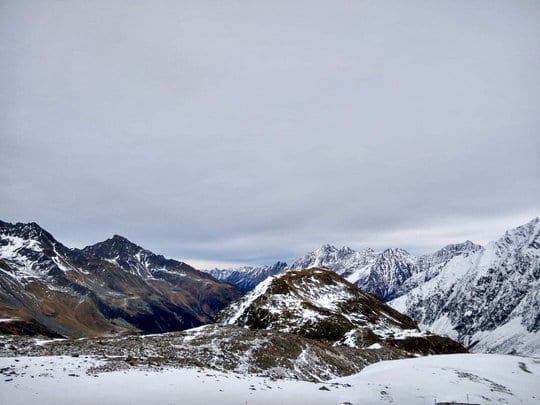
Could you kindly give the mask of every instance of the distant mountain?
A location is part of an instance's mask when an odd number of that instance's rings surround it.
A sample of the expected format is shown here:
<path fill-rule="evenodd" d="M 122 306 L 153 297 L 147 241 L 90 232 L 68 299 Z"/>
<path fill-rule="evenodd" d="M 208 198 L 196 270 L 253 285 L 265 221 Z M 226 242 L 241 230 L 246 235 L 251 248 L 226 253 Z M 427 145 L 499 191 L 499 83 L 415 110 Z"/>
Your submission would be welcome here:
<path fill-rule="evenodd" d="M 476 351 L 530 354 L 540 354 L 540 220 L 536 218 L 530 222 L 507 232 L 498 240 L 491 242 L 482 248 L 467 249 L 469 254 L 450 255 L 452 259 L 442 261 L 444 265 L 428 267 L 432 274 L 422 282 L 415 282 L 416 286 L 400 297 L 390 302 L 390 305 L 414 318 L 424 328 L 428 328 L 437 333 L 450 336 Z"/>
<path fill-rule="evenodd" d="M 539 219 L 535 218 L 527 224 L 509 231 L 499 240 L 483 247 L 470 241 L 446 246 L 430 255 L 414 256 L 402 249 L 392 248 L 379 253 L 369 249 L 356 251 L 347 247 L 337 248 L 328 244 L 307 254 L 275 274 L 319 266 L 328 268 L 362 289 L 412 317 L 423 329 L 428 328 L 439 334 L 451 336 L 474 351 L 513 352 L 527 354 L 540 352 L 540 263 L 540 242 L 538 238 Z M 238 270 L 232 283 L 240 281 L 246 285 L 257 269 L 252 267 L 248 273 Z"/>
<path fill-rule="evenodd" d="M 186 264 L 154 254 L 117 235 L 103 242 L 81 249 L 69 249 L 35 223 L 22 223 L 12 224 L 0 221 L 0 333 L 39 334 L 54 336 L 83 336 L 133 332 L 161 332 L 181 330 L 212 322 L 216 312 L 241 295 L 234 286 L 218 282 L 206 273 L 198 271 Z"/>
<path fill-rule="evenodd" d="M 276 277 L 270 277 L 260 284 L 251 292 L 222 311 L 218 318 L 223 324 L 241 326 L 253 329 L 262 329 L 294 334 L 313 339 L 321 340 L 337 346 L 344 346 L 360 349 L 374 348 L 405 349 L 410 352 L 427 354 L 465 351 L 460 345 L 449 339 L 422 333 L 412 319 L 398 312 L 345 280 L 334 272 L 321 268 L 312 268 L 299 271 L 291 271 Z"/>
<path fill-rule="evenodd" d="M 293 270 L 299 270 L 316 267 L 328 268 L 369 293 L 384 301 L 388 301 L 401 295 L 411 289 L 435 276 L 441 267 L 454 256 L 476 251 L 482 247 L 467 241 L 460 244 L 449 245 L 432 254 L 416 257 L 402 249 L 396 248 L 387 249 L 382 252 L 376 252 L 370 248 L 356 251 L 348 247 L 337 248 L 331 245 L 326 244 L 298 259 L 289 266 L 282 262 L 278 262 L 272 266 L 250 266 L 234 269 L 215 269 L 208 272 L 217 279 L 236 285 L 243 291 L 249 291 L 266 278 Z"/>
<path fill-rule="evenodd" d="M 224 282 L 232 284 L 236 286 L 244 292 L 251 291 L 254 287 L 267 278 L 274 275 L 280 274 L 287 269 L 287 264 L 279 261 L 271 266 L 263 266 L 259 267 L 247 266 L 236 269 L 214 269 L 207 272 L 218 280 Z"/>
<path fill-rule="evenodd" d="M 384 301 L 388 301 L 403 294 L 410 289 L 425 281 L 436 274 L 439 268 L 454 256 L 476 251 L 482 247 L 468 241 L 461 244 L 449 245 L 432 254 L 416 257 L 412 255 L 403 249 L 395 248 L 387 249 L 379 253 L 369 248 L 359 251 L 355 251 L 347 247 L 339 249 L 330 245 L 325 245 L 295 261 L 290 268 L 294 270 L 317 266 L 321 266 L 331 269 L 362 289 Z"/>
<path fill-rule="evenodd" d="M 339 249 L 329 244 L 325 244 L 320 248 L 308 253 L 304 256 L 296 260 L 289 268 L 296 270 L 317 267 L 323 267 L 331 269 L 349 281 L 354 282 L 359 278 L 355 275 L 363 270 L 367 266 L 373 263 L 376 259 L 377 253 L 370 248 L 359 251 L 355 251 L 348 247 L 343 247 Z"/>

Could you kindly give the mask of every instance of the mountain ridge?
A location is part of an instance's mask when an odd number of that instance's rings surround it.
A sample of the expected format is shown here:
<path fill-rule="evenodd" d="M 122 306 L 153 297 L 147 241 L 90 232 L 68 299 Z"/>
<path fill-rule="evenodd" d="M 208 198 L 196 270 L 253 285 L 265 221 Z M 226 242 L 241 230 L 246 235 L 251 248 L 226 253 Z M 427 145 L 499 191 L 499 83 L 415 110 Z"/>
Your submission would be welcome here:
<path fill-rule="evenodd" d="M 240 292 L 233 286 L 219 282 L 206 273 L 197 270 L 186 264 L 154 254 L 118 235 L 83 249 L 70 249 L 59 242 L 49 233 L 35 223 L 27 224 L 0 222 L 0 316 L 3 320 L 0 324 L 0 331 L 75 337 L 136 332 L 151 333 L 181 330 L 211 322 L 215 313 L 240 296 Z"/>

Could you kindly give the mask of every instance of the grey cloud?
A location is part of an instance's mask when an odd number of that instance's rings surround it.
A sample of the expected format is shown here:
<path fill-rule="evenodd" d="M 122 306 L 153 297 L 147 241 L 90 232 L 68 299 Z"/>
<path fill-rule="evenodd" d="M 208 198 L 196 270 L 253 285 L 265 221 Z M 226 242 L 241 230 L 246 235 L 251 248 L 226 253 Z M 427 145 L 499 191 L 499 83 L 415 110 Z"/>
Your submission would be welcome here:
<path fill-rule="evenodd" d="M 540 26 L 540 6 L 534 1 L 496 2 L 282 2 L 212 1 L 106 2 L 4 1 L 0 6 L 0 157 L 2 162 L 0 207 L 3 219 L 13 221 L 36 220 L 66 242 L 82 245 L 119 233 L 166 255 L 212 261 L 257 262 L 293 257 L 324 242 L 380 247 L 397 245 L 421 252 L 453 238 L 495 238 L 505 228 L 538 214 L 540 191 Z"/>

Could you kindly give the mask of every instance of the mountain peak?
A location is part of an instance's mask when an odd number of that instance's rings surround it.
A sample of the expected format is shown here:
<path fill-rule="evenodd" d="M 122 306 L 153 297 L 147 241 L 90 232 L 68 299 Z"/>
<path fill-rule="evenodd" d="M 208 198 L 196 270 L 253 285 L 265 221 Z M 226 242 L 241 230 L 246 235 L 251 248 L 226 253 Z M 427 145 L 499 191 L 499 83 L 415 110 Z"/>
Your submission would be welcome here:
<path fill-rule="evenodd" d="M 82 249 L 85 253 L 95 255 L 112 259 L 116 257 L 122 257 L 128 255 L 133 255 L 144 250 L 143 248 L 120 235 L 114 234 L 112 237 L 104 241 L 86 247 Z"/>
<path fill-rule="evenodd" d="M 343 247 L 339 249 L 339 253 L 344 255 L 348 255 L 354 253 L 355 251 L 349 247 L 345 246 L 343 246 Z"/>
<path fill-rule="evenodd" d="M 133 244 L 132 242 L 125 237 L 121 235 L 115 234 L 110 239 L 110 240 L 117 241 L 119 242 Z"/>
<path fill-rule="evenodd" d="M 416 325 L 411 319 L 392 310 L 384 304 L 359 289 L 332 271 L 320 267 L 288 272 L 275 277 L 269 277 L 241 300 L 234 303 L 222 313 L 221 319 L 224 323 L 250 327 L 256 329 L 275 329 L 300 334 L 310 338 L 320 338 L 339 341 L 349 330 L 359 327 L 371 327 L 386 325 L 406 329 L 416 329 Z M 333 331 L 327 331 L 321 325 L 331 320 L 344 327 L 337 334 Z"/>
<path fill-rule="evenodd" d="M 327 244 L 323 244 L 320 248 L 315 251 L 317 252 L 334 252 L 338 250 L 336 247 L 330 244 L 326 243 Z"/>
<path fill-rule="evenodd" d="M 448 260 L 455 256 L 460 254 L 474 252 L 479 250 L 483 247 L 480 245 L 478 245 L 467 239 L 465 242 L 447 245 L 433 253 L 433 254 L 429 256 L 443 257 Z"/>
<path fill-rule="evenodd" d="M 383 257 L 392 256 L 397 256 L 395 255 L 402 256 L 410 256 L 410 253 L 404 249 L 400 248 L 387 248 L 389 249 L 385 249 L 381 254 Z"/>
<path fill-rule="evenodd" d="M 34 240 L 42 243 L 54 245 L 58 243 L 52 235 L 35 222 L 24 223 L 18 222 L 13 224 L 8 222 L 0 221 L 0 233 L 5 234 L 3 235 L 13 236 L 28 240 Z"/>

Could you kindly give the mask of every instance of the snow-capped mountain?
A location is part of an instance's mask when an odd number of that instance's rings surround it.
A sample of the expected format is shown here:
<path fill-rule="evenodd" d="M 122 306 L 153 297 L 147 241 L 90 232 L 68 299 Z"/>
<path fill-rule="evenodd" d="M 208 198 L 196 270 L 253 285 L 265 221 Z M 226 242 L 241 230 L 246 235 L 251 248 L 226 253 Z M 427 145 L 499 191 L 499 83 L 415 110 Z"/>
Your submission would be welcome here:
<path fill-rule="evenodd" d="M 405 281 L 418 271 L 416 264 L 416 258 L 403 249 L 394 248 L 388 249 L 377 255 L 375 261 L 367 267 L 361 274 L 357 274 L 357 279 L 353 280 L 359 287 L 371 293 L 384 301 L 386 301 L 397 295 Z"/>
<path fill-rule="evenodd" d="M 257 285 L 268 277 L 283 273 L 287 268 L 287 264 L 279 261 L 270 266 L 260 266 L 262 267 L 247 266 L 236 269 L 214 269 L 207 272 L 221 282 L 226 282 L 234 285 L 244 292 L 250 291 Z"/>
<path fill-rule="evenodd" d="M 348 247 L 343 247 L 339 249 L 329 244 L 325 244 L 320 248 L 309 253 L 294 262 L 289 269 L 298 270 L 316 267 L 323 267 L 331 269 L 349 281 L 354 283 L 364 269 L 376 260 L 377 254 L 372 249 L 368 248 L 361 251 L 356 251 Z"/>
<path fill-rule="evenodd" d="M 277 277 L 269 277 L 248 294 L 222 311 L 219 318 L 223 324 L 243 326 L 253 329 L 263 329 L 295 334 L 332 343 L 336 346 L 345 346 L 361 349 L 381 347 L 406 349 L 411 351 L 432 353 L 464 350 L 461 346 L 451 340 L 423 333 L 419 331 L 415 322 L 372 296 L 367 294 L 332 271 L 321 268 L 313 268 L 305 270 L 288 272 Z"/>
<path fill-rule="evenodd" d="M 208 272 L 219 280 L 228 282 L 237 286 L 244 291 L 249 291 L 269 276 L 281 274 L 293 270 L 299 270 L 316 267 L 328 268 L 369 293 L 384 301 L 390 300 L 401 295 L 411 289 L 435 276 L 441 267 L 454 256 L 473 252 L 481 248 L 469 241 L 460 244 L 449 245 L 432 254 L 416 257 L 412 255 L 403 249 L 395 248 L 387 249 L 382 252 L 376 252 L 370 248 L 356 251 L 348 247 L 337 248 L 331 245 L 326 244 L 298 259 L 289 266 L 282 262 L 278 262 L 272 266 L 252 267 L 246 267 L 235 269 L 215 269 Z"/>
<path fill-rule="evenodd" d="M 499 240 L 483 247 L 470 241 L 446 246 L 434 253 L 416 257 L 402 249 L 388 249 L 379 253 L 369 249 L 358 251 L 345 247 L 339 249 L 330 245 L 325 245 L 297 260 L 290 266 L 281 268 L 282 273 L 289 271 L 321 266 L 332 270 L 365 291 L 391 304 L 417 321 L 424 328 L 429 328 L 437 333 L 450 336 L 476 351 L 540 353 L 540 316 L 539 267 L 540 243 L 538 239 L 539 218 L 535 218 L 529 223 L 509 231 Z M 251 275 L 239 271 L 236 277 L 245 283 Z"/>
<path fill-rule="evenodd" d="M 404 284 L 400 289 L 401 294 L 423 283 L 428 281 L 437 275 L 444 266 L 453 258 L 460 255 L 466 256 L 482 249 L 482 246 L 475 244 L 468 240 L 462 243 L 448 245 L 431 254 L 424 255 L 419 257 L 416 262 L 417 269 L 410 278 L 406 280 Z"/>
<path fill-rule="evenodd" d="M 355 251 L 347 247 L 339 249 L 331 245 L 327 245 L 307 254 L 293 263 L 290 269 L 298 269 L 321 266 L 331 269 L 362 289 L 384 301 L 388 301 L 401 295 L 412 288 L 436 275 L 440 268 L 454 256 L 474 252 L 481 248 L 469 241 L 459 244 L 449 245 L 432 254 L 416 257 L 403 249 L 397 248 L 391 248 L 378 253 L 371 249 L 364 249 L 360 251 Z"/>
<path fill-rule="evenodd" d="M 540 220 L 536 218 L 530 222 L 507 232 L 498 240 L 491 242 L 482 248 L 475 248 L 467 254 L 456 255 L 437 268 L 425 282 L 419 284 L 404 295 L 390 302 L 390 305 L 417 320 L 422 327 L 454 338 L 475 351 L 532 354 L 540 354 Z"/>
<path fill-rule="evenodd" d="M 24 224 L 0 222 L 0 325 L 0 332 L 70 336 L 99 335 L 130 331 L 159 332 L 184 329 L 211 322 L 215 313 L 241 294 L 237 289 L 227 284 L 220 283 L 206 273 L 198 271 L 186 264 L 156 255 L 119 236 L 81 250 L 67 248 L 35 223 Z"/>

